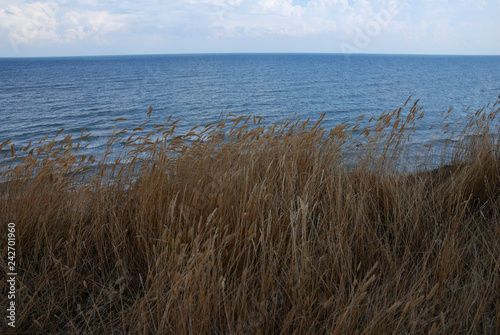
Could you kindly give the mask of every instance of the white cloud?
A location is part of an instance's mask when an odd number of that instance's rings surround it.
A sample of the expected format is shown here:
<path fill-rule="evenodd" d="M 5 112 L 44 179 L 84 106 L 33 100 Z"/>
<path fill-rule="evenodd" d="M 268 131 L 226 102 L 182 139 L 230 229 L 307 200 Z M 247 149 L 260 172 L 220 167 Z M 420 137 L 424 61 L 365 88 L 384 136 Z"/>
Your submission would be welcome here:
<path fill-rule="evenodd" d="M 113 14 L 106 11 L 98 11 L 79 7 L 72 10 L 60 0 L 58 1 L 19 2 L 14 5 L 8 5 L 0 10 L 0 29 L 6 33 L 13 47 L 17 48 L 22 45 L 60 44 L 60 43 L 73 42 L 89 38 L 103 42 L 107 33 L 126 29 L 127 15 Z M 80 0 L 79 3 L 94 7 L 94 0 Z"/>
<path fill-rule="evenodd" d="M 463 4 L 468 4 L 466 3 L 472 4 L 477 7 L 477 8 L 481 10 L 485 10 L 485 9 L 487 5 L 487 1 L 485 0 L 458 0 L 459 2 Z"/>
<path fill-rule="evenodd" d="M 312 7 L 319 8 L 323 10 L 333 7 L 337 7 L 340 8 L 341 12 L 345 11 L 346 9 L 350 7 L 348 1 L 346 0 L 309 0 L 308 4 L 307 5 L 308 7 Z"/>
<path fill-rule="evenodd" d="M 59 36 L 57 33 L 58 24 L 56 16 L 57 4 L 54 2 L 35 2 L 33 3 L 14 5 L 9 5 L 5 8 L 0 10 L 0 27 L 7 31 L 10 39 L 15 41 L 19 44 L 29 44 L 41 41 L 59 41 Z"/>
<path fill-rule="evenodd" d="M 197 45 L 220 45 L 230 50 L 243 46 L 248 51 L 247 41 L 251 41 L 258 52 L 259 41 L 268 46 L 285 40 L 292 46 L 294 38 L 308 37 L 320 46 L 316 49 L 338 52 L 342 42 L 354 45 L 361 32 L 369 36 L 370 43 L 364 43 L 370 47 L 357 48 L 366 53 L 380 41 L 380 45 L 393 46 L 388 52 L 403 52 L 407 49 L 441 50 L 443 46 L 458 51 L 477 46 L 486 50 L 500 52 L 498 32 L 500 28 L 496 18 L 500 5 L 500 0 L 412 0 L 213 0 L 144 0 L 140 1 L 124 0 L 0 0 L 0 34 L 19 46 L 46 47 L 53 44 L 58 46 L 99 45 L 105 42 L 118 47 L 126 45 L 132 48 L 136 42 L 154 41 L 154 51 L 161 49 L 160 41 L 168 46 L 167 52 L 178 50 L 197 50 Z M 0 42 L 5 44 L 6 38 L 1 38 Z"/>
<path fill-rule="evenodd" d="M 226 5 L 233 6 L 239 6 L 244 1 L 242 0 L 183 0 L 186 2 L 190 4 L 208 4 L 218 6 L 228 6 Z"/>
<path fill-rule="evenodd" d="M 310 0 L 307 6 L 301 5 L 295 5 L 292 0 L 267 0 L 243 1 L 239 0 L 238 6 L 229 7 L 213 6 L 211 14 L 205 16 L 208 20 L 208 28 L 213 30 L 215 36 L 219 37 L 226 36 L 232 37 L 253 36 L 303 36 L 334 32 L 337 28 L 336 22 L 332 15 L 324 12 L 325 6 L 332 6 L 346 2 L 346 0 L 330 0 L 330 2 L 323 0 L 319 0 L 323 3 L 317 3 L 317 0 Z M 198 3 L 202 1 L 211 3 L 218 0 L 186 0 L 186 1 Z M 193 6 L 192 10 L 196 10 Z"/>
<path fill-rule="evenodd" d="M 73 42 L 91 37 L 96 40 L 101 41 L 105 40 L 105 36 L 109 33 L 126 29 L 126 24 L 123 22 L 127 19 L 125 15 L 116 15 L 101 11 L 86 11 L 82 13 L 71 11 L 61 17 L 62 32 L 64 40 L 69 42 Z"/>
<path fill-rule="evenodd" d="M 303 11 L 304 11 L 302 6 L 292 4 L 293 0 L 262 0 L 258 2 L 257 10 L 258 10 L 264 13 L 269 13 L 281 15 L 286 16 L 298 16 L 302 15 Z"/>

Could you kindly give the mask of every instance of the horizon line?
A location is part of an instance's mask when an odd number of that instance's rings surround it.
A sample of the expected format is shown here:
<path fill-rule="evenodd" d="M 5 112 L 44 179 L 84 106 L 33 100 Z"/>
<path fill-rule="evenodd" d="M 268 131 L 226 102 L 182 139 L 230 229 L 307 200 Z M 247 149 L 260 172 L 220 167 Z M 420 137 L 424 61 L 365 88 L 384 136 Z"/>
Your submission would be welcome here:
<path fill-rule="evenodd" d="M 455 54 L 421 53 L 353 53 L 331 52 L 192 52 L 188 53 L 178 52 L 179 53 L 165 53 L 121 54 L 106 54 L 84 55 L 62 55 L 40 56 L 0 56 L 0 59 L 51 58 L 69 58 L 102 57 L 138 56 L 179 56 L 186 55 L 184 56 L 203 55 L 343 55 L 348 57 L 355 56 L 374 56 L 378 55 L 383 56 L 460 56 L 483 57 L 496 57 L 500 56 L 499 54 Z"/>

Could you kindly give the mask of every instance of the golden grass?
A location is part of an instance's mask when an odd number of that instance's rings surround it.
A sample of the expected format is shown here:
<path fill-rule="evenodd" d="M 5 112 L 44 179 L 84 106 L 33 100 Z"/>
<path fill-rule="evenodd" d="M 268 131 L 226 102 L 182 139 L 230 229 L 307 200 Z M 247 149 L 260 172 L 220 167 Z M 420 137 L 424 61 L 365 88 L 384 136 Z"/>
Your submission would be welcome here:
<path fill-rule="evenodd" d="M 259 117 L 228 117 L 178 136 L 176 120 L 152 127 L 147 121 L 130 132 L 119 130 L 120 118 L 104 157 L 86 157 L 78 153 L 85 131 L 76 142 L 70 136 L 18 149 L 13 145 L 7 153 L 16 160 L 2 168 L 0 202 L 0 248 L 6 256 L 7 222 L 17 223 L 17 315 L 15 331 L 2 322 L 0 330 L 12 333 L 119 334 L 500 334 L 500 142 L 497 103 L 468 116 L 456 130 L 445 124 L 441 134 L 461 139 L 442 149 L 442 167 L 413 171 L 406 141 L 423 115 L 416 102 L 359 125 L 342 124 L 329 131 L 324 129 L 322 119 L 315 122 L 289 121 L 265 127 Z M 6 312 L 7 283 L 2 277 L 0 310 Z M 0 268 L 8 273 L 4 256 Z"/>

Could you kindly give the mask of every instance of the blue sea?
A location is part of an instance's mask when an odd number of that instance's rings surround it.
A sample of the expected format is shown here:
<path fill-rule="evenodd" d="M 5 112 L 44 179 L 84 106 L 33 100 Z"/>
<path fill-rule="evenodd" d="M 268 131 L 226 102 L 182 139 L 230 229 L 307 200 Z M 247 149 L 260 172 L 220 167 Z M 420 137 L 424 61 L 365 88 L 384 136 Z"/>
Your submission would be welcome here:
<path fill-rule="evenodd" d="M 112 132 L 115 119 L 121 117 L 130 119 L 120 124 L 130 129 L 146 120 L 149 106 L 154 107 L 150 122 L 163 124 L 170 115 L 175 119 L 181 119 L 181 133 L 195 125 L 211 122 L 225 114 L 246 115 L 253 114 L 265 117 L 268 125 L 289 118 L 315 120 L 325 111 L 325 127 L 332 127 L 344 121 L 354 121 L 360 114 L 368 118 L 399 107 L 412 95 L 411 103 L 418 99 L 425 112 L 425 116 L 415 134 L 414 142 L 428 141 L 432 137 L 428 127 L 442 121 L 441 114 L 453 106 L 452 122 L 458 122 L 468 109 L 476 110 L 497 100 L 500 93 L 500 56 L 347 55 L 337 54 L 201 54 L 197 55 L 160 55 L 45 58 L 0 58 L 0 142 L 9 139 L 18 147 L 25 145 L 31 140 L 35 142 L 46 135 L 53 136 L 64 126 L 64 134 L 80 135 L 83 126 L 92 133 L 91 142 L 86 150 L 96 156 L 103 151 L 108 137 Z"/>

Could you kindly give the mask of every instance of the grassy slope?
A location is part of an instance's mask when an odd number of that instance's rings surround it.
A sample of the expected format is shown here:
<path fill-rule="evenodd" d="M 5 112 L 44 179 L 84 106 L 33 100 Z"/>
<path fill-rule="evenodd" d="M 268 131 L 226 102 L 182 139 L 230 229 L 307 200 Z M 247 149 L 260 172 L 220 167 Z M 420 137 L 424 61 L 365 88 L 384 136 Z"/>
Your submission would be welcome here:
<path fill-rule="evenodd" d="M 500 168 L 497 105 L 469 116 L 458 134 L 464 139 L 442 153 L 453 157 L 448 167 L 421 172 L 401 170 L 407 136 L 422 114 L 416 105 L 386 113 L 363 128 L 345 124 L 326 132 L 320 119 L 316 124 L 292 122 L 271 127 L 259 126 L 259 117 L 227 119 L 188 134 L 191 140 L 175 134 L 175 121 L 153 128 L 145 123 L 131 135 L 117 131 L 110 144 L 126 139 L 130 164 L 100 164 L 95 174 L 86 172 L 96 158 L 75 156 L 74 149 L 78 144 L 68 137 L 61 143 L 49 142 L 32 151 L 19 165 L 5 168 L 0 196 L 0 250 L 6 255 L 6 222 L 16 222 L 18 275 L 16 331 L 28 333 L 135 334 L 290 333 L 377 334 L 500 334 Z M 6 310 L 6 281 L 1 280 L 0 310 Z M 4 256 L 0 268 L 7 270 Z M 2 323 L 0 329 L 13 332 Z"/>

